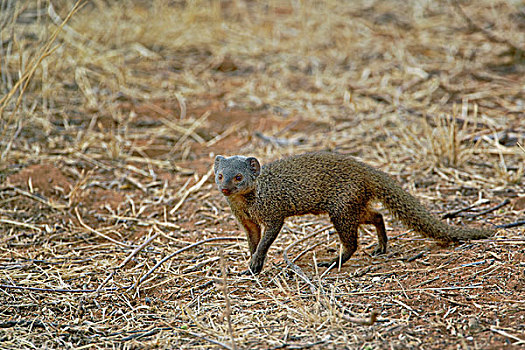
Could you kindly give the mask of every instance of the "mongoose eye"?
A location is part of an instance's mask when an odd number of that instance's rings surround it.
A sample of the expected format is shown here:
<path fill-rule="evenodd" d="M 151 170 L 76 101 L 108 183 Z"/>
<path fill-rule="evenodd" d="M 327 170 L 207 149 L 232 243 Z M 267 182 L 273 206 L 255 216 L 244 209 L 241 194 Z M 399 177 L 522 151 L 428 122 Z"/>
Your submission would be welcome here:
<path fill-rule="evenodd" d="M 241 174 L 237 174 L 235 177 L 235 180 L 239 182 L 242 181 L 243 177 Z"/>
<path fill-rule="evenodd" d="M 223 177 L 223 175 L 221 174 L 218 175 L 218 180 L 221 181 L 222 181 Z"/>

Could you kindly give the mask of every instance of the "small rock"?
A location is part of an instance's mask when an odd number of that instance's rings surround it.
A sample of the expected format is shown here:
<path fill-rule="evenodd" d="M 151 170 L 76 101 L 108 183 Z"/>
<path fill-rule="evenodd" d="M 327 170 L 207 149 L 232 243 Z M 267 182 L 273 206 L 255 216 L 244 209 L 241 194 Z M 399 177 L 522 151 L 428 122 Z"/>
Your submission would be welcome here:
<path fill-rule="evenodd" d="M 481 326 L 477 318 L 473 317 L 470 317 L 468 321 L 468 326 L 470 330 L 476 330 L 480 329 Z"/>
<path fill-rule="evenodd" d="M 525 196 L 521 196 L 523 197 L 518 197 L 518 198 L 514 200 L 513 206 L 514 210 L 521 211 L 521 210 L 525 210 Z"/>

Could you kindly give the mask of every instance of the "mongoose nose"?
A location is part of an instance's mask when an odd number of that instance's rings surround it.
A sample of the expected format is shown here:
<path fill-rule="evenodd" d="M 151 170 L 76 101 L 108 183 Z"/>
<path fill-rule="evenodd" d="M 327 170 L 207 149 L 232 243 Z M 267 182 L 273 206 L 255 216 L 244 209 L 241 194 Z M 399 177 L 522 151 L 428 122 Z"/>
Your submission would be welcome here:
<path fill-rule="evenodd" d="M 232 192 L 228 189 L 222 189 L 221 191 L 224 195 L 228 195 Z"/>

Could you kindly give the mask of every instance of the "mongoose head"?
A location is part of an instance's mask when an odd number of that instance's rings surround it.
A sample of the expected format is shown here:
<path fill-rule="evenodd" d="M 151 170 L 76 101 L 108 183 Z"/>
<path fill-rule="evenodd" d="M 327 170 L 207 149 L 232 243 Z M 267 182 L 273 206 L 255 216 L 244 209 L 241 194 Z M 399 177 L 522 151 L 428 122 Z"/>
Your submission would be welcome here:
<path fill-rule="evenodd" d="M 233 156 L 227 158 L 218 154 L 215 159 L 214 167 L 215 179 L 218 188 L 225 196 L 229 196 L 248 193 L 255 189 L 255 182 L 260 173 L 261 167 L 259 162 L 255 157 Z"/>

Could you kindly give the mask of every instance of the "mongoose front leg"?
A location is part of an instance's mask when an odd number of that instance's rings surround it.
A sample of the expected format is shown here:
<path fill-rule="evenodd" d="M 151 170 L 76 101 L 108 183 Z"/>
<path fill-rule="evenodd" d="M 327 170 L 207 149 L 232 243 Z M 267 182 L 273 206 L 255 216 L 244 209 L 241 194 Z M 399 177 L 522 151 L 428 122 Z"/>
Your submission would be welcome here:
<path fill-rule="evenodd" d="M 387 250 L 387 243 L 388 239 L 386 233 L 386 231 L 382 214 L 372 209 L 368 209 L 362 213 L 360 224 L 370 224 L 375 226 L 378 239 L 378 245 L 374 251 L 373 250 L 373 255 L 385 254 Z"/>
<path fill-rule="evenodd" d="M 247 235 L 250 254 L 252 256 L 254 255 L 261 238 L 261 226 L 256 223 L 248 219 L 245 219 L 240 221 L 245 230 Z"/>
<path fill-rule="evenodd" d="M 276 220 L 265 224 L 265 231 L 263 236 L 257 247 L 257 248 L 250 261 L 249 268 L 253 274 L 258 274 L 262 270 L 267 253 L 271 245 L 274 241 L 279 233 L 283 225 L 284 220 Z"/>

